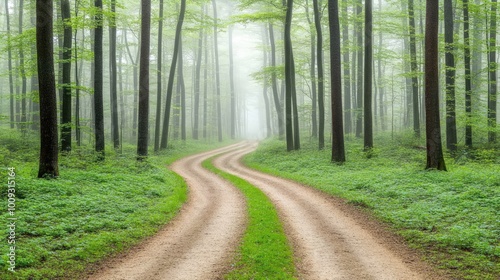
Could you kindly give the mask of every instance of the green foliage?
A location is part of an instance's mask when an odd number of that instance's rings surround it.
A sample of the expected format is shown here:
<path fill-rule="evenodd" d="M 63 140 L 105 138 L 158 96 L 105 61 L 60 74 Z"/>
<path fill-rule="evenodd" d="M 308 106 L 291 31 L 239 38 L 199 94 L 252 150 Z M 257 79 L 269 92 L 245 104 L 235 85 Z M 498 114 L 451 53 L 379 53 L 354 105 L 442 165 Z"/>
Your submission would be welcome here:
<path fill-rule="evenodd" d="M 197 142 L 173 143 L 170 150 L 158 156 L 152 156 L 142 162 L 138 162 L 135 157 L 135 146 L 125 146 L 123 154 L 118 154 L 111 150 L 106 150 L 106 161 L 97 161 L 91 147 L 78 148 L 67 154 L 60 156 L 60 177 L 56 179 L 37 179 L 38 160 L 38 144 L 34 141 L 24 139 L 36 139 L 36 137 L 24 137 L 12 130 L 2 129 L 0 139 L 0 177 L 6 180 L 8 167 L 15 167 L 16 175 L 16 274 L 9 272 L 7 261 L 8 244 L 4 238 L 0 245 L 0 279 L 82 279 L 85 269 L 96 264 L 104 258 L 111 256 L 130 247 L 146 237 L 152 235 L 175 215 L 187 196 L 183 179 L 165 167 L 175 160 L 188 154 L 208 149 L 220 144 L 215 144 Z M 0 203 L 6 209 L 7 184 L 1 184 L 0 189 Z M 8 216 L 7 211 L 1 211 L 0 218 L 6 225 Z M 8 227 L 0 228 L 2 236 L 8 236 Z"/>
<path fill-rule="evenodd" d="M 343 165 L 334 165 L 329 162 L 331 150 L 317 151 L 315 146 L 303 145 L 302 150 L 291 153 L 286 153 L 282 143 L 274 140 L 263 143 L 255 153 L 246 157 L 245 162 L 253 167 L 276 175 L 293 179 L 346 199 L 348 203 L 369 209 L 408 240 L 411 246 L 424 250 L 429 259 L 441 267 L 447 269 L 458 279 L 497 279 L 500 275 L 500 221 L 497 216 L 500 211 L 500 155 L 498 150 L 479 150 L 471 151 L 477 156 L 457 164 L 450 158 L 446 159 L 449 172 L 424 171 L 425 151 L 422 141 L 404 133 L 393 140 L 382 138 L 374 141 L 385 145 L 377 147 L 368 154 L 363 152 L 361 140 L 346 142 L 348 161 Z"/>
<path fill-rule="evenodd" d="M 229 279 L 294 279 L 295 269 L 291 248 L 289 246 L 276 210 L 271 202 L 263 192 L 246 181 L 240 178 L 215 168 L 212 164 L 210 158 L 202 163 L 204 167 L 217 174 L 229 181 L 241 190 L 246 197 L 249 217 L 248 226 L 239 249 L 238 256 L 233 268 L 224 278 Z"/>

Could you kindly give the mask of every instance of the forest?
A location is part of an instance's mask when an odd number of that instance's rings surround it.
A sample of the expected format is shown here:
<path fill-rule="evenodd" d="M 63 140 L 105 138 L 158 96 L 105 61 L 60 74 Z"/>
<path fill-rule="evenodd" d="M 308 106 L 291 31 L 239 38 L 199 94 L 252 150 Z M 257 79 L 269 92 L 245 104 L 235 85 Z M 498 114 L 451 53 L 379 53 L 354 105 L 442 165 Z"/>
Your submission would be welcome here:
<path fill-rule="evenodd" d="M 0 83 L 0 128 L 2 224 L 0 279 L 114 279 L 110 275 L 123 275 L 124 279 L 335 279 L 329 260 L 315 260 L 305 237 L 309 229 L 332 248 L 325 256 L 341 247 L 345 251 L 360 252 L 370 246 L 354 249 L 356 242 L 343 244 L 330 240 L 345 227 L 355 232 L 385 232 L 370 244 L 385 240 L 398 257 L 380 257 L 380 270 L 373 270 L 361 252 L 343 257 L 355 264 L 338 264 L 340 279 L 372 279 L 366 275 L 404 275 L 403 279 L 498 279 L 500 273 L 500 153 L 497 96 L 499 47 L 497 0 L 180 0 L 176 1 L 58 0 L 5 0 L 0 6 Z M 183 258 L 201 263 L 197 272 L 190 263 L 170 263 L 163 270 L 150 259 L 152 271 L 107 270 L 108 261 L 140 261 L 130 253 L 136 246 L 162 238 L 176 244 L 202 243 L 202 237 L 186 240 L 161 233 L 184 219 L 208 229 L 212 216 L 227 216 L 228 234 L 220 247 L 221 261 L 200 261 L 195 256 Z M 302 226 L 290 216 L 323 217 L 327 225 L 333 220 L 325 213 L 359 217 L 328 229 Z M 195 215 L 192 209 L 202 196 L 216 204 L 232 205 L 242 213 L 224 212 L 203 218 L 201 213 L 220 213 L 210 207 Z M 319 209 L 300 208 L 302 196 Z M 165 251 L 189 253 L 193 249 L 169 247 Z M 382 267 L 399 267 L 398 262 L 405 263 L 399 271 L 384 271 Z M 159 254 L 164 261 L 175 256 Z M 333 206 L 321 202 L 336 199 Z M 236 257 L 223 255 L 236 250 Z M 286 187 L 287 193 L 275 191 Z"/>

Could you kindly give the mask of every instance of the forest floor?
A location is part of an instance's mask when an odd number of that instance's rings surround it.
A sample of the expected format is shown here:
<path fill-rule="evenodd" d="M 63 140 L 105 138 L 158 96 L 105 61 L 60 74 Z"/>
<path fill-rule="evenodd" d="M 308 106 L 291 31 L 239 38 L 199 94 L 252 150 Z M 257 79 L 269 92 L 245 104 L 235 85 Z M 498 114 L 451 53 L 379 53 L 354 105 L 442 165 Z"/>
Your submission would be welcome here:
<path fill-rule="evenodd" d="M 264 192 L 273 203 L 283 224 L 284 230 L 292 248 L 298 279 L 446 279 L 440 273 L 422 261 L 420 255 L 407 247 L 401 238 L 392 233 L 386 226 L 372 218 L 366 212 L 324 193 L 298 183 L 247 168 L 241 162 L 242 157 L 256 149 L 256 143 L 242 143 L 185 158 L 174 163 L 171 168 L 185 178 L 189 188 L 188 202 L 183 208 L 179 216 L 156 235 L 128 253 L 109 260 L 97 274 L 92 275 L 90 279 L 219 279 L 235 265 L 231 263 L 238 249 L 238 244 L 246 226 L 246 205 L 243 195 L 231 184 L 202 167 L 201 162 L 217 154 L 223 154 L 212 162 L 215 167 L 244 179 Z"/>

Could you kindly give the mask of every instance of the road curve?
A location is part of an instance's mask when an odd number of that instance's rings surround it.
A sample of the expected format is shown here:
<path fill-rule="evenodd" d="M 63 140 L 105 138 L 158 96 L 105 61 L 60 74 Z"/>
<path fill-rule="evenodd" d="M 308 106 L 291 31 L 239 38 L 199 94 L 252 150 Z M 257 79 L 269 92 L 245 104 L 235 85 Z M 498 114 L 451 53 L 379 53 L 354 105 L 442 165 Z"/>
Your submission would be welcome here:
<path fill-rule="evenodd" d="M 426 265 L 422 263 L 402 245 L 390 238 L 382 237 L 391 234 L 379 233 L 384 230 L 370 228 L 364 224 L 368 219 L 359 218 L 359 213 L 350 213 L 340 202 L 321 192 L 294 182 L 276 177 L 247 168 L 240 161 L 244 155 L 251 152 L 256 148 L 257 144 L 248 143 L 244 148 L 232 151 L 216 159 L 213 164 L 220 169 L 240 177 L 246 180 L 263 191 L 274 203 L 284 224 L 285 231 L 294 248 L 294 254 L 300 279 L 409 279 L 443 279 Z"/>
<path fill-rule="evenodd" d="M 233 186 L 224 180 L 201 167 L 201 162 L 211 156 L 237 148 L 242 144 L 236 144 L 227 147 L 184 158 L 172 164 L 171 169 L 183 177 L 187 182 L 189 189 L 188 201 L 183 207 L 179 215 L 155 236 L 132 250 L 128 255 L 113 259 L 107 263 L 107 267 L 96 274 L 90 276 L 90 280 L 110 280 L 135 279 L 140 280 L 217 279 L 226 271 L 242 236 L 246 225 L 246 206 L 244 196 Z"/>

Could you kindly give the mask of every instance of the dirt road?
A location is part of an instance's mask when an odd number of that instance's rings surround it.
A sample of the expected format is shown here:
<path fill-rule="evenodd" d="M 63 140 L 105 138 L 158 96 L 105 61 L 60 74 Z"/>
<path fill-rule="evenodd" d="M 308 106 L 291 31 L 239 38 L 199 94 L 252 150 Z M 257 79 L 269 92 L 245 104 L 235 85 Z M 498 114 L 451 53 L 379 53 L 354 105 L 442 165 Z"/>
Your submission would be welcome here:
<path fill-rule="evenodd" d="M 248 144 L 245 148 L 225 154 L 215 161 L 214 165 L 223 170 L 245 179 L 262 190 L 274 203 L 284 224 L 286 233 L 293 246 L 300 279 L 442 279 L 424 264 L 396 238 L 382 229 L 379 225 L 351 207 L 318 191 L 302 185 L 253 170 L 242 165 L 240 161 L 243 156 L 256 148 L 256 144 Z"/>
<path fill-rule="evenodd" d="M 93 280 L 136 279 L 145 280 L 151 279 L 172 280 L 179 279 L 200 280 L 221 279 L 227 270 L 245 228 L 246 222 L 246 205 L 243 197 L 235 187 L 201 167 L 201 162 L 211 156 L 224 153 L 213 162 L 220 169 L 245 179 L 263 191 L 275 205 L 285 228 L 286 233 L 293 247 L 299 279 L 340 279 L 353 280 L 376 279 L 402 280 L 411 279 L 443 279 L 421 261 L 396 238 L 377 223 L 353 207 L 318 191 L 293 182 L 249 169 L 240 163 L 242 157 L 256 148 L 256 143 L 243 143 L 189 157 L 174 163 L 170 168 L 186 179 L 189 187 L 189 199 L 179 215 L 158 234 L 125 256 L 109 261 L 107 268 L 89 278 Z"/>
<path fill-rule="evenodd" d="M 138 248 L 134 248 L 131 253 L 119 259 L 114 259 L 106 264 L 107 268 L 88 278 L 94 280 L 108 280 L 135 279 L 139 280 L 216 279 L 226 271 L 244 231 L 246 223 L 246 207 L 244 197 L 235 187 L 201 167 L 201 162 L 212 156 L 238 147 L 238 145 L 233 145 L 228 147 L 188 157 L 175 162 L 170 168 L 174 171 L 184 177 L 189 187 L 188 203 L 183 207 L 179 215 L 154 237 Z"/>

